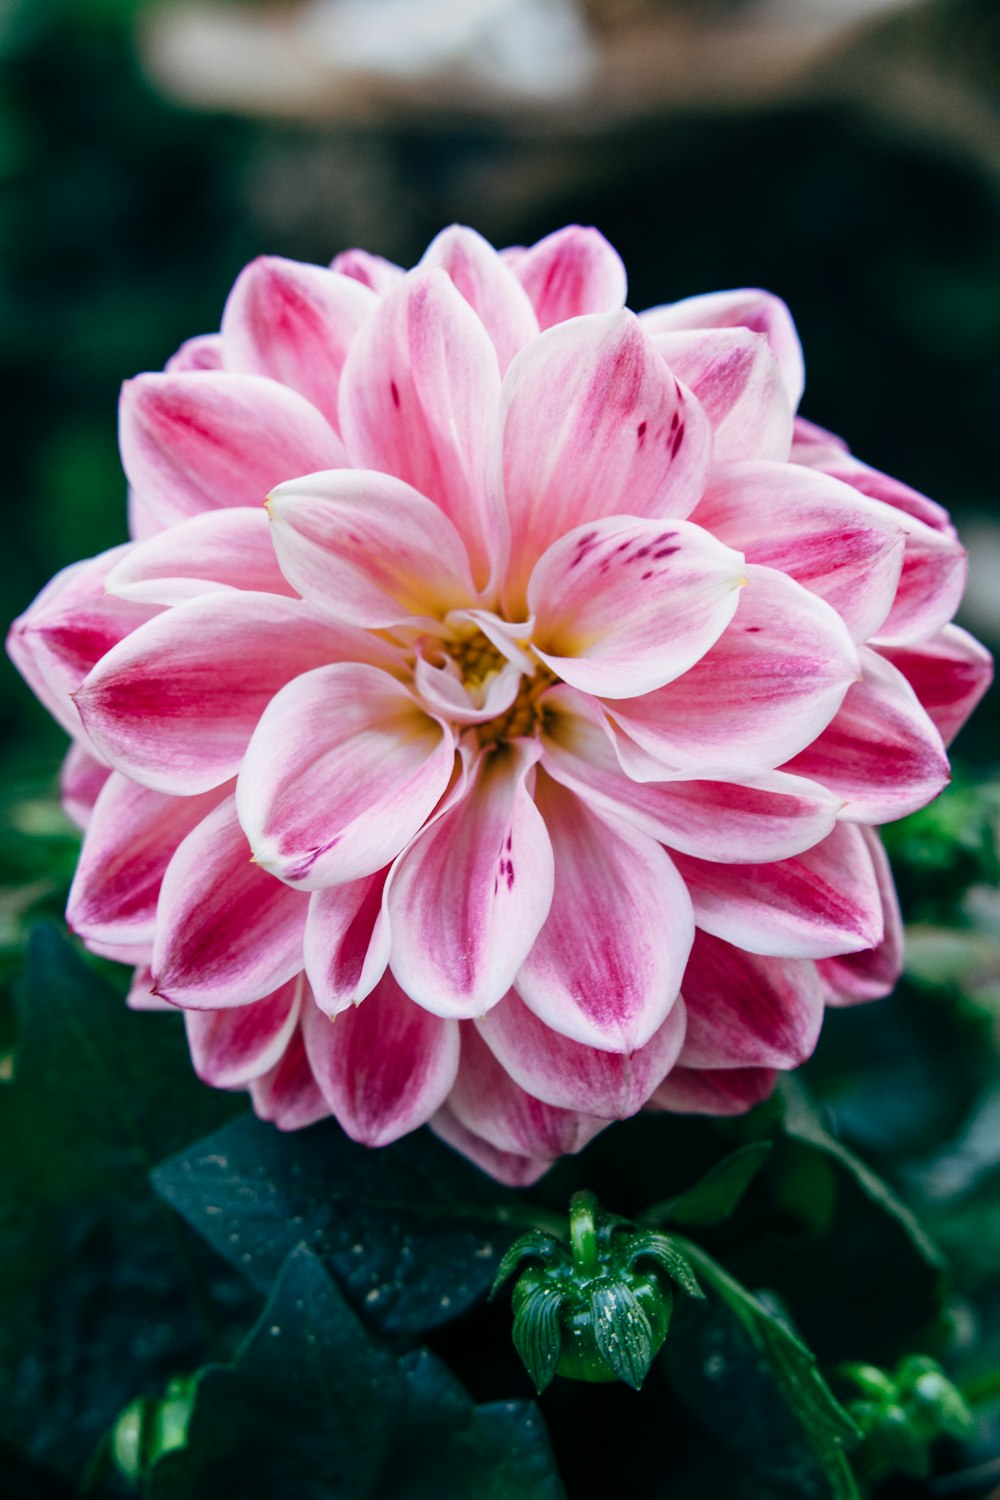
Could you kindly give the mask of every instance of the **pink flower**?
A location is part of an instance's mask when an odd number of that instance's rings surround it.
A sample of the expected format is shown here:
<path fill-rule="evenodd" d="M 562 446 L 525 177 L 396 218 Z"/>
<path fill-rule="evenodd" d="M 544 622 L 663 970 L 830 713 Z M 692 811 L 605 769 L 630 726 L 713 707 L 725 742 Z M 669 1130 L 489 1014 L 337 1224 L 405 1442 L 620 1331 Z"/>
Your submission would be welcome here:
<path fill-rule="evenodd" d="M 142 375 L 123 390 L 120 431 L 135 540 L 58 576 L 13 628 L 9 650 L 30 684 L 77 740 L 65 770 L 65 805 L 88 826 L 68 919 L 91 949 L 137 967 L 133 1003 L 183 1006 L 196 1070 L 218 1087 L 249 1088 L 258 1113 L 290 1129 L 332 1112 L 355 1139 L 381 1145 L 425 1123 L 503 1180 L 526 1183 L 612 1120 L 651 1107 L 721 1113 L 745 1110 L 814 1049 L 824 1007 L 884 995 L 900 973 L 900 926 L 892 882 L 874 827 L 926 804 L 948 780 L 945 748 L 989 683 L 989 656 L 951 621 L 964 583 L 965 558 L 943 511 L 793 416 L 803 387 L 800 347 L 784 304 L 760 291 L 713 294 L 633 316 L 619 257 L 595 231 L 569 228 L 528 249 L 498 253 L 468 229 L 445 230 L 410 273 L 355 251 L 322 268 L 263 258 L 240 274 L 217 334 L 187 343 L 162 374 Z"/>

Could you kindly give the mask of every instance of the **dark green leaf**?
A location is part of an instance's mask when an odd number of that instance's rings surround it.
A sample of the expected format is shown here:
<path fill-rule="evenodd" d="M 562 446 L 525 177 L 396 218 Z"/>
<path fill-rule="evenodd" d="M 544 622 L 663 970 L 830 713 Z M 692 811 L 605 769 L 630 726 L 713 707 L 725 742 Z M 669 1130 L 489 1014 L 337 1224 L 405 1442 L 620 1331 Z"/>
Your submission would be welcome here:
<path fill-rule="evenodd" d="M 752 1142 L 736 1150 L 713 1167 L 691 1188 L 681 1194 L 654 1206 L 641 1215 L 641 1221 L 648 1223 L 673 1223 L 692 1226 L 715 1225 L 730 1216 L 772 1149 L 771 1141 Z"/>
<path fill-rule="evenodd" d="M 654 1353 L 653 1337 L 648 1318 L 631 1290 L 622 1283 L 609 1280 L 596 1283 L 590 1297 L 595 1341 L 602 1356 L 617 1377 L 636 1390 L 640 1389 L 648 1373 Z"/>
<path fill-rule="evenodd" d="M 164 1456 L 152 1471 L 147 1500 L 217 1500 L 220 1494 L 240 1495 L 240 1500 L 267 1500 L 283 1493 L 301 1500 L 493 1500 L 558 1500 L 562 1493 L 540 1417 L 532 1403 L 515 1402 L 476 1407 L 441 1364 L 422 1349 L 397 1358 L 367 1333 L 316 1256 L 304 1245 L 291 1253 L 259 1322 L 230 1367 L 209 1367 L 201 1376 L 186 1449 Z"/>
<path fill-rule="evenodd" d="M 516 1349 L 539 1393 L 549 1385 L 554 1377 L 562 1349 L 560 1313 L 565 1294 L 558 1288 L 550 1285 L 538 1285 L 530 1290 L 520 1302 L 513 1321 L 512 1336 Z"/>
<path fill-rule="evenodd" d="M 287 1136 L 247 1115 L 163 1165 L 153 1174 L 156 1190 L 259 1288 L 267 1292 L 290 1249 L 299 1241 L 307 1242 L 333 1271 L 349 1299 L 366 1320 L 387 1334 L 408 1335 L 434 1327 L 460 1314 L 489 1290 L 502 1254 L 517 1232 L 511 1222 L 517 1201 L 425 1131 L 375 1152 L 350 1141 L 333 1121 Z"/>

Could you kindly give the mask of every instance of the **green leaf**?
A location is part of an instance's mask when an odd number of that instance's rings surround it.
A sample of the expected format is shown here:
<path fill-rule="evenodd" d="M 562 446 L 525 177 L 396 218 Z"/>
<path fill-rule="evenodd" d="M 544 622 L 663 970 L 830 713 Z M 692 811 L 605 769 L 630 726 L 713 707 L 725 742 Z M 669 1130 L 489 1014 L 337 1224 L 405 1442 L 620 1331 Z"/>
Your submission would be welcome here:
<path fill-rule="evenodd" d="M 649 1321 L 633 1292 L 623 1283 L 608 1279 L 595 1284 L 590 1297 L 595 1342 L 603 1358 L 618 1378 L 636 1390 L 640 1389 L 648 1373 L 655 1350 Z"/>
<path fill-rule="evenodd" d="M 128 1402 L 146 1389 L 161 1389 L 170 1376 L 230 1347 L 227 1331 L 250 1310 L 245 1289 L 165 1209 L 148 1187 L 147 1168 L 156 1157 L 223 1116 L 233 1102 L 204 1088 L 192 1074 L 180 1017 L 131 1014 L 111 987 L 88 967 L 62 935 L 44 926 L 33 934 L 21 991 L 22 1021 L 13 1082 L 0 1087 L 0 1205 L 0 1437 L 64 1475 L 76 1478 L 100 1437 Z"/>
<path fill-rule="evenodd" d="M 263 1292 L 269 1290 L 286 1255 L 300 1241 L 308 1243 L 331 1269 L 351 1302 L 366 1321 L 388 1335 L 411 1336 L 455 1318 L 489 1290 L 502 1254 L 516 1234 L 516 1199 L 425 1131 L 374 1152 L 352 1142 L 332 1120 L 288 1136 L 247 1115 L 159 1167 L 152 1177 L 158 1192 Z"/>
<path fill-rule="evenodd" d="M 229 1367 L 210 1367 L 201 1373 L 186 1449 L 165 1455 L 154 1467 L 147 1490 L 148 1500 L 218 1500 L 219 1495 L 268 1497 L 286 1494 L 300 1500 L 469 1500 L 558 1500 L 563 1494 L 537 1407 L 522 1401 L 476 1406 L 435 1357 L 420 1349 L 397 1358 L 366 1331 L 317 1257 L 304 1244 L 290 1254 L 260 1320 Z"/>
<path fill-rule="evenodd" d="M 519 1304 L 513 1321 L 512 1336 L 517 1351 L 539 1393 L 549 1385 L 554 1377 L 562 1350 L 562 1335 L 560 1325 L 560 1312 L 564 1299 L 564 1292 L 553 1285 L 538 1285 L 530 1289 Z"/>
<path fill-rule="evenodd" d="M 545 1231 L 536 1230 L 522 1236 L 502 1255 L 489 1295 L 491 1301 L 505 1282 L 518 1270 L 531 1261 L 547 1265 L 561 1261 L 569 1263 L 570 1256 L 565 1243 Z"/>
<path fill-rule="evenodd" d="M 628 1265 L 633 1267 L 645 1257 L 655 1261 L 682 1290 L 692 1297 L 702 1298 L 704 1294 L 687 1259 L 672 1236 L 650 1232 L 636 1235 L 629 1246 Z"/>
<path fill-rule="evenodd" d="M 654 1224 L 671 1222 L 683 1225 L 702 1227 L 717 1224 L 730 1216 L 773 1148 L 771 1141 L 757 1141 L 739 1148 L 714 1166 L 690 1189 L 647 1210 L 640 1217 L 640 1222 Z"/>

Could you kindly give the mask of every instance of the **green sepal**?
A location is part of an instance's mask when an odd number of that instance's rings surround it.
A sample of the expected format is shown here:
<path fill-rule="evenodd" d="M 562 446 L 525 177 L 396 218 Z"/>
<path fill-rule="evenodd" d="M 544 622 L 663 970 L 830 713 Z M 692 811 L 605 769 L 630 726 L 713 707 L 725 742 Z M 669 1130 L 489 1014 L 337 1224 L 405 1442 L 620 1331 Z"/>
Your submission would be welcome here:
<path fill-rule="evenodd" d="M 509 1248 L 500 1261 L 488 1300 L 492 1300 L 505 1282 L 520 1268 L 531 1261 L 537 1261 L 546 1266 L 560 1261 L 567 1262 L 569 1258 L 565 1245 L 554 1236 L 543 1230 L 533 1230 L 522 1236 Z"/>
<path fill-rule="evenodd" d="M 689 1261 L 670 1236 L 652 1231 L 647 1231 L 636 1235 L 629 1244 L 626 1264 L 632 1270 L 640 1259 L 651 1259 L 686 1293 L 695 1298 L 703 1299 L 705 1295 Z"/>
<path fill-rule="evenodd" d="M 640 1389 L 648 1373 L 655 1351 L 653 1333 L 650 1323 L 633 1292 L 622 1283 L 608 1279 L 593 1286 L 590 1296 L 594 1338 L 600 1354 L 616 1376 L 634 1389 Z"/>
<path fill-rule="evenodd" d="M 556 1372 L 563 1346 L 560 1316 L 565 1294 L 555 1286 L 539 1284 L 528 1291 L 520 1302 L 514 1317 L 512 1335 L 515 1347 L 539 1394 L 550 1384 Z"/>

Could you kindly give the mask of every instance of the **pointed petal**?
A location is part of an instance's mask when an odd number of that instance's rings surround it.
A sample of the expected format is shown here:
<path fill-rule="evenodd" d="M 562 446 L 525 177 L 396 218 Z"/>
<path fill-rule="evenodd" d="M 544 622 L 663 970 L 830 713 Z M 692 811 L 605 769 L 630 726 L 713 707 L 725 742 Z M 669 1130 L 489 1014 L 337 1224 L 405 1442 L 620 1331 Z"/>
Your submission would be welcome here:
<path fill-rule="evenodd" d="M 688 1028 L 680 1060 L 683 1066 L 697 1069 L 747 1067 L 788 1069 L 797 1066 L 813 1053 L 820 1031 L 824 1012 L 823 993 L 814 963 L 806 959 L 761 958 L 704 933 L 698 932 L 684 978 L 684 989 L 688 1010 Z"/>
<path fill-rule="evenodd" d="M 68 899 L 67 922 L 86 944 L 129 945 L 154 942 L 157 902 L 164 871 L 181 841 L 204 819 L 221 800 L 219 790 L 188 798 L 170 797 L 133 783 L 113 772 L 97 799 Z"/>
<path fill-rule="evenodd" d="M 267 517 L 262 508 L 236 507 L 196 515 L 129 547 L 107 576 L 106 589 L 120 598 L 150 604 L 173 605 L 185 599 L 224 588 L 293 596 L 294 592 L 279 567 L 269 533 Z"/>
<path fill-rule="evenodd" d="M 968 556 L 961 544 L 943 532 L 908 517 L 904 522 L 907 533 L 901 578 L 892 608 L 877 632 L 878 643 L 907 644 L 917 643 L 936 633 L 950 622 L 960 604 L 967 580 Z"/>
<path fill-rule="evenodd" d="M 949 781 L 948 759 L 938 732 L 903 675 L 874 651 L 862 648 L 863 681 L 852 684 L 836 716 L 812 744 L 787 764 L 787 770 L 815 779 L 844 800 L 843 817 L 855 822 L 879 824 L 896 819 L 925 806 Z"/>
<path fill-rule="evenodd" d="M 348 249 L 335 256 L 330 265 L 331 270 L 359 282 L 381 296 L 397 285 L 404 275 L 402 268 L 382 257 L 360 249 Z"/>
<path fill-rule="evenodd" d="M 451 520 L 467 546 L 477 583 L 484 584 L 490 574 L 498 521 L 494 494 L 495 428 L 500 379 L 495 351 L 483 325 L 443 270 L 413 271 L 385 298 L 375 316 L 356 337 L 343 372 L 340 399 L 341 426 L 354 466 L 385 472 L 406 481 L 441 508 Z"/>
<path fill-rule="evenodd" d="M 259 1118 L 275 1124 L 278 1129 L 290 1131 L 304 1128 L 330 1116 L 330 1110 L 313 1076 L 305 1050 L 300 1027 L 296 1029 L 280 1061 L 267 1073 L 251 1081 L 249 1089 L 254 1109 Z"/>
<path fill-rule="evenodd" d="M 784 302 L 772 294 L 758 289 L 741 289 L 700 295 L 649 310 L 642 315 L 642 322 L 649 333 L 718 328 L 745 328 L 765 335 L 780 365 L 791 406 L 796 409 L 801 399 L 804 385 L 804 367 L 801 347 L 790 312 Z"/>
<path fill-rule="evenodd" d="M 827 1004 L 841 1006 L 883 998 L 893 990 L 903 971 L 904 939 L 901 913 L 889 862 L 877 831 L 862 827 L 861 832 L 872 860 L 882 900 L 884 917 L 884 938 L 877 946 L 860 952 L 818 961 L 815 967 L 824 986 Z"/>
<path fill-rule="evenodd" d="M 494 345 L 502 375 L 516 353 L 539 332 L 539 325 L 528 296 L 518 278 L 486 240 L 472 229 L 455 225 L 440 232 L 431 243 L 420 262 L 421 268 L 439 267 L 446 271 L 454 285 L 478 315 Z"/>
<path fill-rule="evenodd" d="M 878 650 L 907 680 L 947 746 L 952 742 L 988 689 L 993 679 L 993 662 L 990 653 L 966 631 L 954 625 L 947 625 L 931 639 L 914 646 L 886 646 Z"/>
<path fill-rule="evenodd" d="M 465 797 L 421 834 L 397 864 L 390 879 L 387 899 L 392 931 L 391 969 L 406 992 L 435 1014 L 458 1017 L 480 1016 L 506 993 L 548 913 L 552 891 L 552 850 L 544 823 L 524 783 L 540 752 L 536 743 L 522 740 L 481 755 Z"/>
<path fill-rule="evenodd" d="M 60 774 L 60 795 L 61 805 L 66 816 L 80 829 L 86 829 L 99 794 L 111 773 L 110 768 L 79 743 L 70 747 L 63 762 Z"/>
<path fill-rule="evenodd" d="M 159 901 L 152 967 L 158 995 L 186 1007 L 211 1009 L 245 1004 L 271 994 L 300 971 L 308 899 L 272 877 L 251 861 L 249 846 L 236 818 L 235 798 L 229 797 L 197 825 L 177 849 L 164 875 Z"/>
<path fill-rule="evenodd" d="M 362 1000 L 382 977 L 388 962 L 390 945 L 388 920 L 383 911 L 383 892 L 387 870 L 383 869 L 363 879 L 315 892 L 310 899 L 304 944 L 305 967 L 317 1006 L 325 1014 L 333 1016 Z"/>
<path fill-rule="evenodd" d="M 185 373 L 208 370 L 220 370 L 222 366 L 222 342 L 220 334 L 207 334 L 193 337 L 184 342 L 166 364 L 165 369 L 167 373 Z"/>
<path fill-rule="evenodd" d="M 672 1112 L 728 1116 L 742 1114 L 771 1095 L 777 1080 L 777 1070 L 762 1068 L 735 1068 L 716 1070 L 697 1070 L 677 1066 L 668 1076 L 652 1098 L 651 1107 Z"/>
<path fill-rule="evenodd" d="M 734 616 L 744 581 L 742 555 L 721 544 L 699 527 L 683 522 L 636 521 L 626 517 L 611 517 L 573 530 L 549 547 L 535 566 L 528 587 L 528 609 L 535 618 L 533 641 L 538 654 L 566 683 L 588 693 L 617 698 L 647 693 L 686 672 L 718 639 Z"/>
<path fill-rule="evenodd" d="M 746 555 L 747 561 L 782 571 L 830 603 L 844 619 L 855 641 L 865 641 L 886 621 L 898 588 L 906 540 L 903 517 L 824 474 L 790 464 L 740 463 L 714 468 L 706 493 L 696 512 L 697 522 Z"/>
<path fill-rule="evenodd" d="M 237 785 L 237 806 L 257 863 L 281 878 L 308 891 L 361 878 L 385 867 L 423 825 L 447 787 L 454 764 L 454 739 L 448 727 L 424 713 L 407 689 L 387 673 L 362 663 L 335 663 L 298 676 L 268 704 L 249 742 Z"/>
<path fill-rule="evenodd" d="M 443 617 L 449 610 L 465 607 L 476 601 L 467 554 L 455 527 L 437 507 L 401 480 L 372 471 L 334 470 L 281 484 L 269 497 L 267 506 L 274 548 L 285 576 L 303 597 L 347 624 L 371 628 L 389 627 L 413 616 Z"/>
<path fill-rule="evenodd" d="M 764 335 L 742 328 L 652 333 L 650 339 L 677 377 L 691 390 L 701 404 L 713 429 L 713 460 L 770 459 L 787 461 L 791 447 L 793 411 L 779 364 Z"/>
<path fill-rule="evenodd" d="M 440 1139 L 474 1163 L 490 1176 L 507 1186 L 525 1188 L 538 1181 L 553 1165 L 552 1159 L 524 1156 L 516 1153 L 500 1151 L 490 1143 L 466 1128 L 457 1118 L 451 1109 L 445 1104 L 430 1123 L 430 1128 Z"/>
<path fill-rule="evenodd" d="M 573 1041 L 613 1052 L 632 1053 L 649 1041 L 665 1020 L 677 997 L 694 933 L 689 900 L 670 858 L 656 842 L 610 814 L 599 812 L 540 773 L 535 797 L 551 839 L 555 862 L 554 894 L 548 918 L 518 973 L 516 987 L 523 1001 L 543 1022 Z"/>
<path fill-rule="evenodd" d="M 726 866 L 675 855 L 675 862 L 689 889 L 698 928 L 751 953 L 788 957 L 818 958 L 859 951 L 877 945 L 883 938 L 882 903 L 871 857 L 860 829 L 850 824 L 841 823 L 815 847 L 791 859 L 759 865 Z"/>
<path fill-rule="evenodd" d="M 222 320 L 223 358 L 227 371 L 269 377 L 305 397 L 336 430 L 339 381 L 347 352 L 357 332 L 378 306 L 377 295 L 354 278 L 321 267 L 276 257 L 259 257 L 240 273 L 228 298 Z"/>
<path fill-rule="evenodd" d="M 872 468 L 851 454 L 841 438 L 797 417 L 792 457 L 794 462 L 818 469 L 848 484 L 861 494 L 892 507 L 953 539 L 957 534 L 944 507 L 900 481 Z"/>
<path fill-rule="evenodd" d="M 637 518 L 685 517 L 693 509 L 703 487 L 711 443 L 709 424 L 697 401 L 677 383 L 631 313 L 625 312 L 579 318 L 557 325 L 535 339 L 510 366 L 503 387 L 503 483 L 515 547 L 505 588 L 506 612 L 514 618 L 522 606 L 531 569 L 545 549 L 571 528 L 606 517 L 625 514 Z"/>
<path fill-rule="evenodd" d="M 158 790 L 187 796 L 222 784 L 238 772 L 247 743 L 266 705 L 290 678 L 344 655 L 370 660 L 380 642 L 339 627 L 300 601 L 264 594 L 230 591 L 204 595 L 187 601 L 153 618 L 106 654 L 86 679 L 74 698 L 84 724 L 101 754 L 130 778 Z"/>
<path fill-rule="evenodd" d="M 513 991 L 474 1024 L 505 1071 L 523 1089 L 546 1104 L 608 1119 L 626 1118 L 639 1111 L 678 1058 L 684 1040 L 686 1015 L 683 1001 L 677 1000 L 663 1023 L 646 1044 L 627 1054 L 587 1047 L 556 1032 L 540 1021 Z"/>
<path fill-rule="evenodd" d="M 301 979 L 296 977 L 270 995 L 249 1005 L 218 1010 L 186 1010 L 184 1015 L 187 1038 L 195 1071 L 202 1080 L 217 1088 L 240 1089 L 277 1066 L 283 1056 L 298 1023 Z"/>
<path fill-rule="evenodd" d="M 153 977 L 147 965 L 136 968 L 129 991 L 126 997 L 126 1004 L 131 1010 L 142 1011 L 176 1013 L 176 1007 L 152 993 Z"/>
<path fill-rule="evenodd" d="M 388 973 L 361 1004 L 331 1019 L 312 1004 L 306 1008 L 303 1019 L 303 1036 L 313 1073 L 330 1108 L 348 1136 L 368 1146 L 384 1146 L 426 1123 L 444 1102 L 454 1082 L 459 1060 L 458 1023 L 436 1017 L 412 1002 Z"/>
<path fill-rule="evenodd" d="M 600 232 L 593 228 L 570 225 L 549 235 L 527 249 L 504 252 L 504 257 L 525 289 L 534 307 L 539 326 L 543 330 L 565 320 L 587 314 L 616 312 L 624 306 L 627 289 L 626 272 L 620 257 Z"/>
<path fill-rule="evenodd" d="M 324 417 L 306 399 L 274 381 L 257 376 L 208 371 L 191 373 L 142 375 L 123 386 L 120 413 L 120 446 L 125 471 L 145 507 L 165 526 L 212 508 L 256 505 L 279 481 L 344 463 L 343 445 Z"/>
<path fill-rule="evenodd" d="M 748 587 L 741 590 L 735 618 L 716 645 L 685 675 L 651 694 L 608 704 L 613 718 L 641 748 L 668 767 L 691 769 L 704 774 L 757 773 L 781 764 L 816 738 L 834 716 L 850 684 L 860 676 L 857 653 L 842 620 L 829 605 L 789 578 L 769 568 L 747 566 Z"/>

